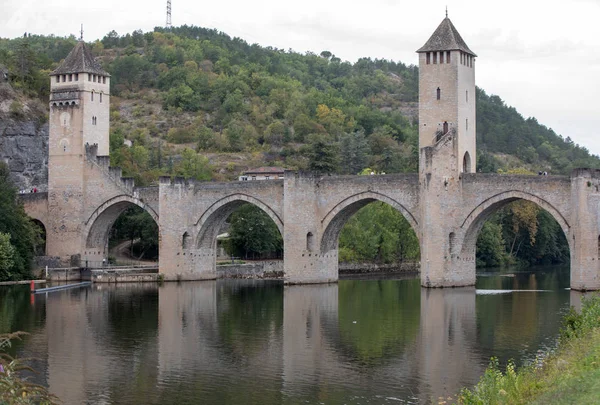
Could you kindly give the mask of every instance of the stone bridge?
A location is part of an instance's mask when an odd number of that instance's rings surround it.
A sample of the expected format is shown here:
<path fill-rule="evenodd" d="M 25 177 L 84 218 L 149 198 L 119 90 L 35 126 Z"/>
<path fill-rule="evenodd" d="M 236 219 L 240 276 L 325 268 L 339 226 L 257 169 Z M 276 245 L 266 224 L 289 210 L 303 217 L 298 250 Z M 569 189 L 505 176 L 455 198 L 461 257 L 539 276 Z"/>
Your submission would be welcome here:
<path fill-rule="evenodd" d="M 215 279 L 216 275 L 216 236 L 229 215 L 243 204 L 253 204 L 267 213 L 277 226 L 284 239 L 284 277 L 286 283 L 328 283 L 338 279 L 338 239 L 342 227 L 357 210 L 373 201 L 381 201 L 397 209 L 412 226 L 420 242 L 422 286 L 431 287 L 463 286 L 475 284 L 475 252 L 477 235 L 486 219 L 503 206 L 515 200 L 531 201 L 550 213 L 562 228 L 570 247 L 572 288 L 582 290 L 600 290 L 599 264 L 600 228 L 600 170 L 576 169 L 570 177 L 548 176 L 517 176 L 476 174 L 475 52 L 471 51 L 449 19 L 445 18 L 429 40 L 419 50 L 419 172 L 405 175 L 329 176 L 287 172 L 283 180 L 214 183 L 191 182 L 180 179 L 161 178 L 157 187 L 136 188 L 132 179 L 121 178 L 121 170 L 109 166 L 110 76 L 94 59 L 86 44 L 80 41 L 57 69 L 51 73 L 48 156 L 48 194 L 22 196 L 28 214 L 45 225 L 47 237 L 47 254 L 70 263 L 83 260 L 97 261 L 107 257 L 108 235 L 114 221 L 127 207 L 138 206 L 148 211 L 159 227 L 160 271 L 167 280 Z"/>
<path fill-rule="evenodd" d="M 565 234 L 571 253 L 571 284 L 574 289 L 598 289 L 600 285 L 598 266 L 598 243 L 600 232 L 600 171 L 576 169 L 571 176 L 537 176 L 463 173 L 456 179 L 441 179 L 434 185 L 435 176 L 424 176 L 421 183 L 418 174 L 359 176 L 319 176 L 309 173 L 286 172 L 284 180 L 232 182 L 199 182 L 162 177 L 157 187 L 136 188 L 130 179 L 120 178 L 120 171 L 108 167 L 107 160 L 89 153 L 83 170 L 87 186 L 80 201 L 80 215 L 53 209 L 56 204 L 70 203 L 71 196 L 41 193 L 22 195 L 27 213 L 47 227 L 47 253 L 71 262 L 74 256 L 80 260 L 97 261 L 107 257 L 108 235 L 115 220 L 127 208 L 136 205 L 147 211 L 158 224 L 160 236 L 160 271 L 167 280 L 216 279 L 216 236 L 229 215 L 245 203 L 255 205 L 269 215 L 283 236 L 285 283 L 310 283 L 333 282 L 338 279 L 338 240 L 341 229 L 350 217 L 362 207 L 374 201 L 380 201 L 392 206 L 407 219 L 421 243 L 421 277 L 423 286 L 459 286 L 475 284 L 475 248 L 478 232 L 490 215 L 512 201 L 525 200 L 533 202 L 553 216 Z"/>

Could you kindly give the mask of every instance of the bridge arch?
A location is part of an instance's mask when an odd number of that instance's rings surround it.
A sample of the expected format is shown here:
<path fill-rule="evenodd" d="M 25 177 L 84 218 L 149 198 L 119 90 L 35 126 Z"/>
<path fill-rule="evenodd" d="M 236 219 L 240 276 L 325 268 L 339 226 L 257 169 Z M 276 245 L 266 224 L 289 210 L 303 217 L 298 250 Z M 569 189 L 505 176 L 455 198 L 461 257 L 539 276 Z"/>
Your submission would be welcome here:
<path fill-rule="evenodd" d="M 544 199 L 530 193 L 518 190 L 509 190 L 495 195 L 482 202 L 470 212 L 461 224 L 461 228 L 463 235 L 462 245 L 459 250 L 461 258 L 475 258 L 476 243 L 479 232 L 488 218 L 495 212 L 510 203 L 519 200 L 525 200 L 534 203 L 549 213 L 557 222 L 563 231 L 565 237 L 568 242 L 570 251 L 573 252 L 572 239 L 569 237 L 570 233 L 570 225 L 562 213 L 555 207 Z"/>
<path fill-rule="evenodd" d="M 281 218 L 269 205 L 258 199 L 249 195 L 240 193 L 236 193 L 223 198 L 212 204 L 202 215 L 195 225 L 193 234 L 196 235 L 196 241 L 193 245 L 197 248 L 203 248 L 214 249 L 216 246 L 216 238 L 219 231 L 229 216 L 240 207 L 247 204 L 251 204 L 256 206 L 266 213 L 273 221 L 276 225 L 281 235 L 283 236 L 283 222 Z"/>
<path fill-rule="evenodd" d="M 367 191 L 352 195 L 339 203 L 327 213 L 321 222 L 323 231 L 320 247 L 321 254 L 325 254 L 333 250 L 337 249 L 339 237 L 342 229 L 346 223 L 358 210 L 372 202 L 379 201 L 386 203 L 399 211 L 410 224 L 418 239 L 420 239 L 419 227 L 416 219 L 412 213 L 399 202 L 381 193 L 371 191 Z"/>
<path fill-rule="evenodd" d="M 159 218 L 157 213 L 148 205 L 139 199 L 128 195 L 119 195 L 106 201 L 97 208 L 90 216 L 84 224 L 85 249 L 100 249 L 104 250 L 108 243 L 109 232 L 112 226 L 117 219 L 125 210 L 133 205 L 137 206 L 145 210 L 153 219 L 159 225 Z"/>

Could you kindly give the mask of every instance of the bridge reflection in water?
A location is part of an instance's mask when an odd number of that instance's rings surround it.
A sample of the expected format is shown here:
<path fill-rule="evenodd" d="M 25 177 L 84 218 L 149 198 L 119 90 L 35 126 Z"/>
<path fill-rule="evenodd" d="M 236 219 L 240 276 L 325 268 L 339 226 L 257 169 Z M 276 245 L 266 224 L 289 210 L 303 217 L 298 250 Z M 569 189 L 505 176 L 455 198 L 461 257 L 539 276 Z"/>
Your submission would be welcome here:
<path fill-rule="evenodd" d="M 40 359 L 34 365 L 42 372 L 37 381 L 45 384 L 66 403 L 104 403 L 137 404 L 194 403 L 202 398 L 202 403 L 340 403 L 393 402 L 397 399 L 416 403 L 454 394 L 463 386 L 475 383 L 484 370 L 491 355 L 498 355 L 503 359 L 533 357 L 538 348 L 552 344 L 558 330 L 560 313 L 579 299 L 580 294 L 559 288 L 560 280 L 546 274 L 481 278 L 478 288 L 493 290 L 504 288 L 504 293 L 478 294 L 474 287 L 450 289 L 421 289 L 418 279 L 374 281 L 345 280 L 329 285 L 284 286 L 278 281 L 239 281 L 227 280 L 181 283 L 96 286 L 88 290 L 59 292 L 35 298 L 35 306 L 26 310 L 40 312 L 31 336 L 19 350 L 19 356 L 34 355 Z M 506 292 L 506 286 L 523 290 L 536 289 L 553 291 Z"/>

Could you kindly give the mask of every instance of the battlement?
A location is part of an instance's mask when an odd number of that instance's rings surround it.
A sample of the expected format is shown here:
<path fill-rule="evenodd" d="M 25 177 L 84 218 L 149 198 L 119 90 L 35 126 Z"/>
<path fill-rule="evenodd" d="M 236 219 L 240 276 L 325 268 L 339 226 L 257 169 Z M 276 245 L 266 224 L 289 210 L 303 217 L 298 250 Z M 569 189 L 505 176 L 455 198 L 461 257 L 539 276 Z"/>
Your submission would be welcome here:
<path fill-rule="evenodd" d="M 118 186 L 131 195 L 134 193 L 135 183 L 133 177 L 122 177 L 122 169 L 119 167 L 114 167 L 110 166 L 110 156 L 97 156 L 98 146 L 97 144 L 90 145 L 86 143 L 85 147 L 86 155 L 86 160 L 94 165 Z"/>
<path fill-rule="evenodd" d="M 600 179 L 600 170 L 598 169 L 586 168 L 577 168 L 572 170 L 571 175 L 572 179 L 580 177 L 582 178 L 589 179 Z"/>

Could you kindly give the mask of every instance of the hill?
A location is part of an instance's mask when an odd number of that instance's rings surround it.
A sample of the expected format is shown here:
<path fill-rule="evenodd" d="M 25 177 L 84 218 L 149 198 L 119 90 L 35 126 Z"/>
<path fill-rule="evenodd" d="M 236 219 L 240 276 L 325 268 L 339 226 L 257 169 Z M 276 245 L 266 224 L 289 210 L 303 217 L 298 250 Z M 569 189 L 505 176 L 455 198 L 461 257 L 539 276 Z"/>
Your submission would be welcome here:
<path fill-rule="evenodd" d="M 297 169 L 310 169 L 317 159 L 325 159 L 324 170 L 342 174 L 354 174 L 366 167 L 386 173 L 417 171 L 418 67 L 393 61 L 363 58 L 353 64 L 342 61 L 329 51 L 305 54 L 251 44 L 218 31 L 191 26 L 183 26 L 167 31 L 161 28 L 145 33 L 138 31 L 121 36 L 113 31 L 90 46 L 111 76 L 111 162 L 124 168 L 124 174 L 135 177 L 137 184 L 151 184 L 161 175 L 181 175 L 202 180 L 235 179 L 244 169 L 268 165 Z M 574 167 L 600 167 L 600 159 L 531 118 L 526 119 L 496 96 L 477 89 L 477 130 L 479 167 L 483 172 L 520 167 L 566 174 Z M 23 98 L 46 100 L 49 92 L 48 73 L 65 57 L 76 42 L 75 38 L 28 35 L 22 38 L 0 40 L 0 65 L 6 66 L 12 87 L 20 94 L 4 109 L 5 116 L 20 119 L 27 115 L 21 106 L 31 104 Z M 319 148 L 327 153 L 316 153 Z"/>

